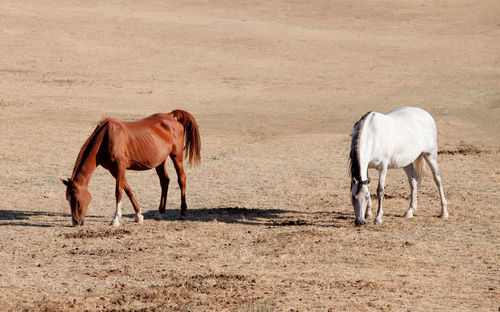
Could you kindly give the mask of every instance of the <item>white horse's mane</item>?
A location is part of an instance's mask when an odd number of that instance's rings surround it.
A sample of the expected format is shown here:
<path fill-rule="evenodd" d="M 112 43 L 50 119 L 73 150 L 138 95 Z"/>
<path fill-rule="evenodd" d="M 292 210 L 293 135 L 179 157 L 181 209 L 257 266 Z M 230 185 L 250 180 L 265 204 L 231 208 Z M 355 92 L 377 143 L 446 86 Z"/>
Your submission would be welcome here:
<path fill-rule="evenodd" d="M 359 157 L 359 145 L 361 134 L 365 121 L 367 117 L 373 111 L 370 111 L 361 117 L 359 121 L 355 123 L 354 127 L 354 131 L 351 143 L 350 160 L 349 168 L 351 177 L 351 181 L 354 177 L 357 181 L 361 180 L 360 170 Z"/>

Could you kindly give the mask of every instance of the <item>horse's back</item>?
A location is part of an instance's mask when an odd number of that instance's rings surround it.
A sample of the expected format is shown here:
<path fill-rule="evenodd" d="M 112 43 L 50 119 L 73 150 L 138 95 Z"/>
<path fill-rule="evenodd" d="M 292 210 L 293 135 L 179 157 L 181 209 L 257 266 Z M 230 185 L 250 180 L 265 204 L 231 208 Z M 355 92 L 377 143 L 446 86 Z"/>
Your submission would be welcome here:
<path fill-rule="evenodd" d="M 435 121 L 431 115 L 426 111 L 420 108 L 414 107 L 402 107 L 395 109 L 386 114 L 377 114 L 379 119 L 383 118 L 383 122 L 386 123 L 389 130 L 398 130 L 398 133 L 402 135 L 415 135 L 433 138 L 437 134 Z"/>
<path fill-rule="evenodd" d="M 426 111 L 420 108 L 416 107 L 400 107 L 393 110 L 386 114 L 386 115 L 398 120 L 402 122 L 419 123 L 426 123 L 429 125 L 434 125 L 435 127 L 435 122 L 432 116 Z"/>
<path fill-rule="evenodd" d="M 182 134 L 183 129 L 181 124 L 170 114 L 164 113 L 157 113 L 139 120 L 127 122 L 118 120 L 115 121 L 120 124 L 121 130 L 131 136 L 136 136 L 140 137 L 148 134 L 153 137 L 155 136 L 167 141 L 171 141 L 172 137 L 176 137 L 179 133 Z"/>

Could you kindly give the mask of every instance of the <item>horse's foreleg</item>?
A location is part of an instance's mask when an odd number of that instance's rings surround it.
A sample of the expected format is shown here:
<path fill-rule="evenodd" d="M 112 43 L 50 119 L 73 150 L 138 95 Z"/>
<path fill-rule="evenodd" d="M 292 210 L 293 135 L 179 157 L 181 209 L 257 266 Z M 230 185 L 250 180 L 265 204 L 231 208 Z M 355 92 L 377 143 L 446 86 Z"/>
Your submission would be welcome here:
<path fill-rule="evenodd" d="M 159 208 L 159 210 L 155 217 L 156 221 L 162 219 L 162 215 L 165 213 L 166 209 L 166 205 L 168 190 L 170 179 L 167 173 L 165 165 L 166 165 L 164 161 L 162 164 L 156 167 L 156 171 L 158 175 L 160 180 L 161 190 L 162 190 Z"/>
<path fill-rule="evenodd" d="M 124 176 L 124 188 L 125 192 L 129 198 L 133 206 L 135 213 L 135 222 L 140 223 L 142 223 L 144 218 L 143 217 L 142 213 L 141 215 L 141 210 L 139 205 L 134 196 L 130 187 L 127 182 L 126 178 Z"/>
<path fill-rule="evenodd" d="M 446 218 L 448 217 L 447 202 L 444 193 L 442 180 L 438 166 L 437 159 L 437 154 L 424 154 L 424 158 L 425 158 L 433 174 L 433 177 L 439 191 L 441 202 L 441 212 L 440 217 L 442 218 Z"/>
<path fill-rule="evenodd" d="M 182 149 L 181 151 L 178 155 L 174 155 L 171 157 L 177 174 L 178 179 L 178 183 L 181 190 L 181 219 L 185 218 L 186 217 L 187 207 L 185 195 L 186 183 L 186 178 L 183 167 L 182 159 Z"/>
<path fill-rule="evenodd" d="M 369 219 L 373 217 L 372 210 L 372 205 L 371 194 L 369 185 L 368 184 L 368 189 L 370 196 L 368 197 L 368 201 L 367 208 L 365 214 L 365 219 Z"/>
<path fill-rule="evenodd" d="M 404 166 L 404 170 L 407 175 L 411 191 L 410 205 L 407 211 L 405 212 L 404 217 L 411 218 L 413 217 L 413 212 L 415 212 L 417 208 L 417 193 L 418 179 L 414 168 L 413 163 L 412 163 L 405 167 Z"/>
<path fill-rule="evenodd" d="M 379 181 L 377 189 L 378 204 L 378 208 L 376 217 L 374 221 L 376 223 L 381 224 L 382 222 L 383 210 L 382 206 L 384 193 L 384 189 L 385 181 L 387 173 L 387 165 L 385 165 L 380 169 L 379 170 Z"/>
<path fill-rule="evenodd" d="M 110 224 L 116 226 L 120 225 L 120 221 L 122 214 L 121 209 L 122 203 L 121 205 L 122 195 L 125 179 L 125 170 L 123 169 L 118 168 L 117 170 L 112 172 L 112 173 L 116 180 L 115 194 L 116 200 L 116 210 L 115 215 Z"/>

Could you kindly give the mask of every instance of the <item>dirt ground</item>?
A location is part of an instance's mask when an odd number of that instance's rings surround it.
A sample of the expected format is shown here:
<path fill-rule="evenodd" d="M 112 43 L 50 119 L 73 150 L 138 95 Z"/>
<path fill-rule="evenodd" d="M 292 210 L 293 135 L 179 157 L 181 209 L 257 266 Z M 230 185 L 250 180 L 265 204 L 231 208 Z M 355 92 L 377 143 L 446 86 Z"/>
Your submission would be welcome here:
<path fill-rule="evenodd" d="M 0 310 L 276 311 L 498 311 L 500 305 L 500 249 L 498 212 L 500 199 L 500 6 L 497 0 L 337 1 L 163 1 L 0 1 Z M 166 220 L 157 222 L 153 218 L 160 200 L 160 187 L 155 171 L 127 172 L 128 180 L 145 214 L 144 225 L 134 224 L 132 204 L 125 200 L 123 221 L 119 229 L 108 225 L 114 213 L 114 179 L 102 167 L 97 169 L 89 186 L 93 197 L 85 227 L 71 227 L 70 213 L 60 178 L 70 176 L 80 147 L 103 116 L 131 120 L 179 108 L 191 112 L 199 123 L 202 141 L 202 165 L 187 169 L 188 220 L 179 221 L 180 194 L 173 168 L 170 164 L 171 183 Z M 352 126 L 367 110 L 386 112 L 398 106 L 418 106 L 432 113 L 439 128 L 440 163 L 451 218 L 439 220 L 439 197 L 429 170 L 419 195 L 419 207 L 414 219 L 400 218 L 409 205 L 409 187 L 403 170 L 391 170 L 387 177 L 384 224 L 355 227 L 349 192 L 348 159 Z"/>

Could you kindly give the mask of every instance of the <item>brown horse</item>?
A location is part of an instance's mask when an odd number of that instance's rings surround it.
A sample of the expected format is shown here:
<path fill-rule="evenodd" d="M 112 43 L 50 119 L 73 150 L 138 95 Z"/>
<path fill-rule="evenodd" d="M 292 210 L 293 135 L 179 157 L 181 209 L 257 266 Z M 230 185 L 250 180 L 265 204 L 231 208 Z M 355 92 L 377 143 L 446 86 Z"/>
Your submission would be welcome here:
<path fill-rule="evenodd" d="M 125 177 L 125 169 L 138 170 L 146 170 L 155 168 L 160 180 L 162 192 L 157 219 L 160 219 L 166 208 L 167 192 L 170 179 L 166 171 L 166 160 L 169 155 L 172 160 L 176 171 L 181 192 L 181 218 L 185 218 L 187 207 L 185 196 L 186 179 L 183 167 L 183 149 L 185 151 L 189 164 L 200 162 L 200 153 L 201 143 L 197 123 L 191 114 L 182 110 L 175 110 L 168 114 L 158 113 L 134 122 L 126 122 L 109 118 L 101 121 L 82 147 L 76 161 L 73 172 L 72 177 L 66 180 L 60 179 L 66 186 L 66 196 L 71 208 L 73 225 L 84 225 L 86 213 L 91 197 L 87 187 L 90 181 L 90 177 L 99 164 L 108 170 L 116 178 L 116 212 L 111 224 L 119 225 L 121 214 L 121 205 L 122 193 L 124 189 L 135 210 L 135 221 L 142 224 L 143 218 L 140 208 Z"/>

